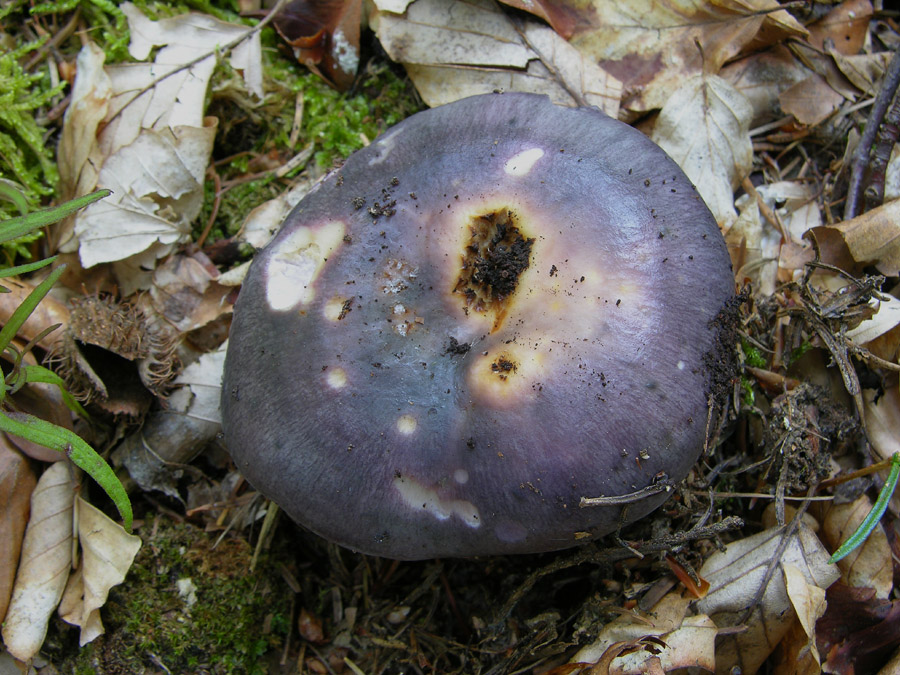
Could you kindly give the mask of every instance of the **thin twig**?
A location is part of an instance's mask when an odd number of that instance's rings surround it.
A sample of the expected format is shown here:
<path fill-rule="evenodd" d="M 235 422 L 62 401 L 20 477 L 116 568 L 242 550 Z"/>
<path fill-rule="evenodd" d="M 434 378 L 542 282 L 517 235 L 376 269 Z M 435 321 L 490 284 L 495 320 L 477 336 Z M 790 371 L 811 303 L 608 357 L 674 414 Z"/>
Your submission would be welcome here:
<path fill-rule="evenodd" d="M 864 131 L 851 160 L 851 172 L 844 212 L 844 220 L 848 220 L 859 214 L 860 196 L 871 149 L 875 140 L 878 129 L 900 84 L 900 50 L 893 55 L 885 74 L 882 84 L 869 115 Z"/>

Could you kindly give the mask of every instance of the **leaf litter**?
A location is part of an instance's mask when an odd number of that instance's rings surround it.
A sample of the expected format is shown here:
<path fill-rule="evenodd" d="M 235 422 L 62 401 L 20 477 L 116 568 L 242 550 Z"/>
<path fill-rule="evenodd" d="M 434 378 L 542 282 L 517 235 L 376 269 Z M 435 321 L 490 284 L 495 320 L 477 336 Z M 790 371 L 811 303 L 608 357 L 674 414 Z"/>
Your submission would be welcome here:
<path fill-rule="evenodd" d="M 750 673 L 769 664 L 778 672 L 850 672 L 854 661 L 875 673 L 899 648 L 891 550 L 898 499 L 862 546 L 835 567 L 827 558 L 865 516 L 883 477 L 867 475 L 833 487 L 830 478 L 892 455 L 900 438 L 896 237 L 892 227 L 900 160 L 878 148 L 884 168 L 862 175 L 862 184 L 887 197 L 853 218 L 843 217 L 854 153 L 874 97 L 892 86 L 884 74 L 900 40 L 894 19 L 864 0 L 817 6 L 756 1 L 741 3 L 494 3 L 481 0 L 376 1 L 369 10 L 370 33 L 349 39 L 363 76 L 339 75 L 341 35 L 353 10 L 332 17 L 316 2 L 280 3 L 286 11 L 319 17 L 312 36 L 283 35 L 292 42 L 279 55 L 275 35 L 238 18 L 154 10 L 141 3 L 120 8 L 131 30 L 130 62 L 107 64 L 104 49 L 89 38 L 77 46 L 64 36 L 31 65 L 74 65 L 75 81 L 59 112 L 39 119 L 57 139 L 63 197 L 113 186 L 116 196 L 51 232 L 42 246 L 79 264 L 24 341 L 58 321 L 75 346 L 69 379 L 103 424 L 75 428 L 106 449 L 140 486 L 137 532 L 153 546 L 127 577 L 129 558 L 107 568 L 105 584 L 88 583 L 87 558 L 110 559 L 111 544 L 98 535 L 113 524 L 88 525 L 101 512 L 79 500 L 85 563 L 71 578 L 61 614 L 83 628 L 79 639 L 51 620 L 48 641 L 42 631 L 64 588 L 47 580 L 67 577 L 71 561 L 44 568 L 29 557 L 35 541 L 70 542 L 72 521 L 49 534 L 28 533 L 4 630 L 6 649 L 24 661 L 41 651 L 61 665 L 83 658 L 132 671 L 237 672 L 261 668 L 265 651 L 274 656 L 262 672 L 392 672 L 409 667 L 436 672 L 664 672 L 690 666 L 723 672 L 734 665 Z M 297 60 L 351 91 L 378 67 L 373 44 L 406 73 L 429 106 L 494 89 L 543 91 L 562 104 L 591 104 L 638 125 L 681 164 L 717 217 L 729 247 L 742 297 L 738 333 L 744 368 L 734 382 L 725 416 L 711 424 L 707 454 L 665 507 L 611 541 L 557 554 L 520 558 L 400 563 L 354 555 L 296 529 L 242 482 L 217 438 L 217 386 L 234 289 L 240 282 L 240 266 L 323 171 L 309 162 L 323 137 L 300 137 L 315 95 L 310 88 L 275 104 L 264 62 L 300 77 Z M 112 343 L 87 334 L 70 315 L 86 302 L 125 309 L 106 323 L 133 326 L 143 344 L 158 329 L 172 358 L 156 371 L 157 357 L 137 369 L 144 403 L 101 404 L 110 387 L 83 353 Z M 260 589 L 281 584 L 283 602 L 253 609 L 256 642 L 241 642 L 212 666 L 214 635 L 203 594 L 218 596 L 227 622 L 227 600 L 205 582 L 252 569 L 264 560 Z M 212 200 L 211 225 L 222 194 L 217 167 L 227 167 L 236 182 L 273 181 L 283 196 L 245 211 L 238 236 L 207 239 L 195 221 Z M 24 502 L 47 509 L 20 476 L 21 456 L 14 447 L 0 476 L 2 522 L 15 546 Z M 178 635 L 173 621 L 195 627 L 190 651 L 171 640 L 165 652 L 121 648 L 149 638 L 122 608 L 134 601 L 162 617 L 157 641 Z M 216 157 L 216 130 L 262 124 L 280 129 L 264 142 Z M 163 535 L 180 527 L 194 533 L 178 545 L 185 564 L 166 556 Z M 680 579 L 708 590 L 701 599 L 687 594 Z M 71 17 L 62 13 L 40 29 L 60 30 Z M 0 582 L 16 572 L 15 561 L 2 560 Z M 248 120 L 208 116 L 216 109 L 236 111 Z M 774 526 L 758 531 L 763 510 Z M 216 546 L 242 553 L 220 559 Z M 166 574 L 142 574 L 148 564 Z M 162 611 L 152 602 L 166 592 Z"/>

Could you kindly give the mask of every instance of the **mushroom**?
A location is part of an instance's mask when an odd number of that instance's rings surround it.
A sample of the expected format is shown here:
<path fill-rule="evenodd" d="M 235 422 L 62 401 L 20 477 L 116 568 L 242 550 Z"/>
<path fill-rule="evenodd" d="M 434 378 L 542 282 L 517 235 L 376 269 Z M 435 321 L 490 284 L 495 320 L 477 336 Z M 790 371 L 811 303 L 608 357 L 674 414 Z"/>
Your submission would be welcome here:
<path fill-rule="evenodd" d="M 652 487 L 662 479 L 681 480 L 695 463 L 704 443 L 719 311 L 734 297 L 730 260 L 714 219 L 680 168 L 644 135 L 593 108 L 558 108 L 544 96 L 508 93 L 477 96 L 419 113 L 390 129 L 321 181 L 288 215 L 280 232 L 254 260 L 237 301 L 225 366 L 222 400 L 225 441 L 238 468 L 250 483 L 310 530 L 353 550 L 400 559 L 538 552 L 561 549 L 616 530 L 622 523 L 644 516 L 664 501 L 666 492 Z M 581 498 L 635 494 L 630 503 L 580 509 Z"/>

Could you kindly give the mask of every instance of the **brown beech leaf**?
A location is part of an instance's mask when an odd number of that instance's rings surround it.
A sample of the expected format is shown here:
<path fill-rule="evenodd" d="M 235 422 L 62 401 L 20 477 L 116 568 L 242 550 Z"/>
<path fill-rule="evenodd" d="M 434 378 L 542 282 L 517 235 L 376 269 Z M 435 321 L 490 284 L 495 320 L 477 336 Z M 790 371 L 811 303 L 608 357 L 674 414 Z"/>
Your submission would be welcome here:
<path fill-rule="evenodd" d="M 783 45 L 775 45 L 767 50 L 744 57 L 723 67 L 719 74 L 724 79 L 730 83 L 748 99 L 753 109 L 753 127 L 771 121 L 772 112 L 779 104 L 779 95 L 786 89 L 808 78 L 813 72 L 797 58 Z"/>
<path fill-rule="evenodd" d="M 887 598 L 893 588 L 893 568 L 890 548 L 883 528 L 879 524 L 872 531 L 862 545 L 837 563 L 841 571 L 843 581 L 850 586 L 869 587 L 875 589 L 877 598 Z M 852 535 L 872 508 L 872 501 L 864 494 L 851 503 L 845 504 L 832 504 L 824 508 L 822 535 L 833 551 Z"/>
<path fill-rule="evenodd" d="M 6 614 L 13 587 L 26 524 L 29 516 L 31 495 L 36 483 L 36 478 L 27 460 L 11 446 L 5 437 L 0 436 L 0 542 L 4 542 L 0 549 L 0 624 Z"/>
<path fill-rule="evenodd" d="M 755 672 L 767 658 L 790 628 L 795 618 L 783 571 L 786 564 L 798 568 L 808 584 L 825 589 L 839 578 L 839 570 L 828 562 L 829 555 L 813 532 L 801 523 L 788 542 L 773 574 L 765 587 L 758 605 L 752 604 L 764 580 L 767 569 L 780 544 L 784 528 L 770 529 L 729 544 L 725 553 L 713 553 L 698 573 L 710 582 L 710 589 L 706 597 L 694 603 L 697 610 L 710 616 L 719 628 L 742 626 L 745 630 L 721 636 L 717 642 L 716 672 L 729 672 L 729 668 L 738 667 L 744 672 Z M 749 618 L 743 618 L 749 609 Z"/>
<path fill-rule="evenodd" d="M 830 87 L 825 79 L 817 74 L 813 74 L 804 80 L 795 84 L 779 94 L 779 101 L 784 112 L 793 115 L 798 122 L 805 125 L 813 126 L 823 121 L 837 109 L 844 100 L 843 96 Z"/>
<path fill-rule="evenodd" d="M 673 592 L 666 595 L 653 607 L 646 618 L 624 614 L 607 624 L 592 644 L 583 648 L 573 657 L 571 662 L 596 664 L 591 672 L 608 673 L 619 675 L 645 673 L 658 664 L 660 672 L 689 667 L 698 667 L 715 671 L 715 640 L 718 628 L 705 614 L 690 616 L 688 610 L 691 600 Z M 648 648 L 647 639 L 653 639 L 654 648 Z"/>
<path fill-rule="evenodd" d="M 347 90 L 354 81 L 359 65 L 362 0 L 293 0 L 284 7 L 275 18 L 273 22 L 277 31 L 292 49 L 297 60 L 339 90 Z"/>
<path fill-rule="evenodd" d="M 50 616 L 57 607 L 65 587 L 72 558 L 72 516 L 74 488 L 71 478 L 71 465 L 67 462 L 59 462 L 49 466 L 41 476 L 31 496 L 31 516 L 25 533 L 20 562 L 12 595 L 2 629 L 2 636 L 8 651 L 20 661 L 26 661 L 35 656 L 43 644 Z"/>
<path fill-rule="evenodd" d="M 816 648 L 815 627 L 816 623 L 826 610 L 826 590 L 815 584 L 810 582 L 805 573 L 797 566 L 786 562 L 782 567 L 788 595 L 803 631 L 807 637 L 809 648 L 815 661 L 819 663 L 821 659 Z"/>
<path fill-rule="evenodd" d="M 848 55 L 858 54 L 863 47 L 869 26 L 869 21 L 873 14 L 873 8 L 870 0 L 848 0 L 838 4 L 822 18 L 807 26 L 809 33 L 808 42 L 819 49 L 824 49 L 826 39 L 832 41 L 836 50 L 843 54 Z"/>
<path fill-rule="evenodd" d="M 580 11 L 577 3 L 554 0 L 500 0 L 504 4 L 532 14 L 544 20 L 560 35 L 567 40 L 571 37 L 584 10 Z"/>
<path fill-rule="evenodd" d="M 900 200 L 894 200 L 851 219 L 836 224 L 816 228 L 812 231 L 818 242 L 836 237 L 844 243 L 855 262 L 875 265 L 879 272 L 888 276 L 897 276 L 900 271 Z"/>
<path fill-rule="evenodd" d="M 744 49 L 755 51 L 788 37 L 805 37 L 806 30 L 773 0 L 717 0 L 701 3 L 684 0 L 641 0 L 626 2 L 618 0 L 596 0 L 587 26 L 578 25 L 572 39 L 574 45 L 624 83 L 623 109 L 639 113 L 662 107 L 671 92 L 686 79 L 704 72 L 716 74 L 724 63 L 737 57 Z"/>
<path fill-rule="evenodd" d="M 394 61 L 403 63 L 420 94 L 428 105 L 435 106 L 468 96 L 498 90 L 545 93 L 556 103 L 564 105 L 595 105 L 614 118 L 617 114 L 621 87 L 620 82 L 578 51 L 551 29 L 538 22 L 506 14 L 491 0 L 415 0 L 402 15 L 389 11 L 390 4 L 377 0 L 369 22 L 385 50 Z"/>

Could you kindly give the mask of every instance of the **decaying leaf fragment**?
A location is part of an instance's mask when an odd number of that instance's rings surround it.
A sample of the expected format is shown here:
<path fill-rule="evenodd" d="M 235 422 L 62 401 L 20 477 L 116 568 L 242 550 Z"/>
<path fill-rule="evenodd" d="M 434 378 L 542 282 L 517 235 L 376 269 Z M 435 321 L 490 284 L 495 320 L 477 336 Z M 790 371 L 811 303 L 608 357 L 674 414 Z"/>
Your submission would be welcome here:
<path fill-rule="evenodd" d="M 690 79 L 675 91 L 662 108 L 651 138 L 670 155 L 687 174 L 722 227 L 729 227 L 736 218 L 733 193 L 752 166 L 753 152 L 749 131 L 752 114 L 752 108 L 744 96 L 724 80 L 715 76 L 702 75 Z"/>
<path fill-rule="evenodd" d="M 535 21 L 514 21 L 490 0 L 473 0 L 466 2 L 451 0 L 415 0 L 401 16 L 390 10 L 389 3 L 375 2 L 377 9 L 370 17 L 370 24 L 391 59 L 404 64 L 413 82 L 427 105 L 436 106 L 469 96 L 500 90 L 547 94 L 554 102 L 564 105 L 594 105 L 613 117 L 617 116 L 621 86 L 619 81 L 587 59 L 553 30 Z"/>
<path fill-rule="evenodd" d="M 20 561 L 12 596 L 2 630 L 3 640 L 9 652 L 21 661 L 28 661 L 39 651 L 44 640 L 49 619 L 59 602 L 66 584 L 72 559 L 72 514 L 74 494 L 74 485 L 71 478 L 71 467 L 68 462 L 58 462 L 49 466 L 41 476 L 31 498 L 31 517 L 25 533 Z"/>
<path fill-rule="evenodd" d="M 728 545 L 727 552 L 713 554 L 698 573 L 710 582 L 711 587 L 706 597 L 696 602 L 696 610 L 710 616 L 719 629 L 743 625 L 747 630 L 720 637 L 717 643 L 716 664 L 718 672 L 729 672 L 730 667 L 740 667 L 743 672 L 755 672 L 779 643 L 795 619 L 783 572 L 786 565 L 791 565 L 801 573 L 807 584 L 825 589 L 840 577 L 837 567 L 828 563 L 829 554 L 809 528 L 801 523 L 788 542 L 778 563 L 780 567 L 768 582 L 758 604 L 744 622 L 743 617 L 757 595 L 770 563 L 780 544 L 784 528 L 773 528 Z"/>
<path fill-rule="evenodd" d="M 648 613 L 646 618 L 623 615 L 606 625 L 593 644 L 580 650 L 572 659 L 572 663 L 604 664 L 608 671 L 617 675 L 636 674 L 650 672 L 650 662 L 662 672 L 689 667 L 700 667 L 710 671 L 715 670 L 715 642 L 717 627 L 707 615 L 689 615 L 688 610 L 692 599 L 673 592 L 666 595 Z M 654 649 L 631 649 L 618 651 L 616 646 L 636 644 L 648 637 L 657 638 Z"/>
<path fill-rule="evenodd" d="M 80 645 L 84 646 L 104 632 L 99 610 L 105 604 L 110 588 L 123 582 L 141 545 L 140 537 L 126 533 L 124 529 L 82 498 L 77 497 L 77 530 L 82 553 L 80 567 L 71 574 L 59 608 L 59 615 L 66 621 L 81 628 Z"/>

